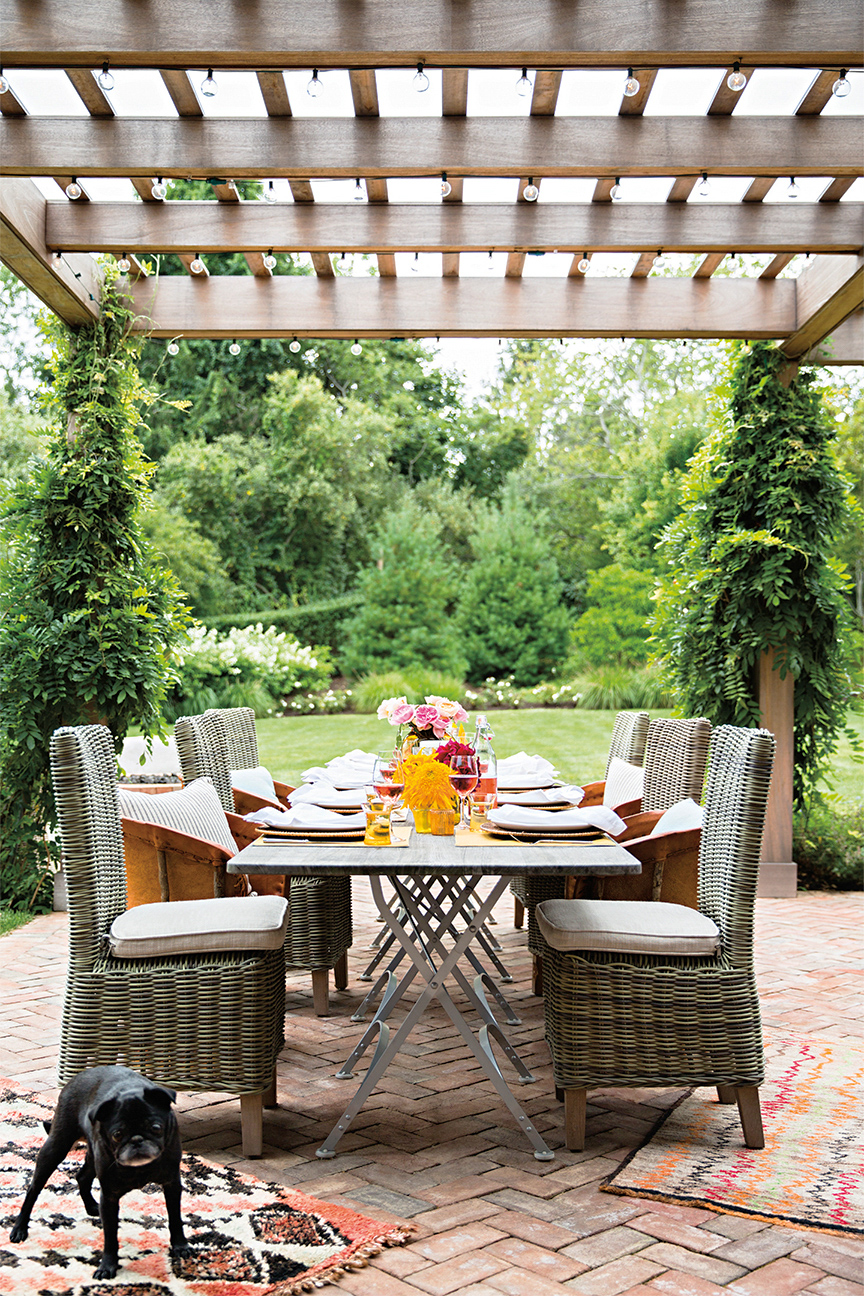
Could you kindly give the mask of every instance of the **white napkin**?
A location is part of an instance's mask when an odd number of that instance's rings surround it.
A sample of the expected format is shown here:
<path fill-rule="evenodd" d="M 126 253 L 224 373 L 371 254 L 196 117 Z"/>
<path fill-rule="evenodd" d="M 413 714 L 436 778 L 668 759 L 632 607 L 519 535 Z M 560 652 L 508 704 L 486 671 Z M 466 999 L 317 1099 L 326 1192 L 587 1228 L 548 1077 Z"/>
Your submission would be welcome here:
<path fill-rule="evenodd" d="M 555 812 L 515 805 L 498 808 L 487 813 L 487 819 L 498 826 L 509 828 L 583 828 L 587 826 L 594 826 L 612 835 L 617 835 L 625 830 L 626 824 L 614 811 L 602 806 L 593 806 L 582 810 L 576 809 Z"/>
<path fill-rule="evenodd" d="M 537 755 L 530 756 L 523 751 L 498 761 L 497 768 L 498 786 L 503 789 L 509 787 L 547 786 L 555 779 L 556 771 L 551 762 Z"/>
<path fill-rule="evenodd" d="M 329 761 L 325 767 L 313 767 L 301 773 L 305 782 L 318 782 L 324 780 L 337 788 L 355 788 L 364 786 L 371 782 L 375 758 L 375 753 L 367 753 L 358 748 L 344 755 Z"/>
<path fill-rule="evenodd" d="M 302 785 L 289 794 L 288 799 L 292 806 L 303 804 L 311 804 L 324 807 L 356 807 L 361 804 L 361 798 L 356 790 L 337 790 L 326 778 L 313 783 L 307 783 Z"/>
<path fill-rule="evenodd" d="M 548 789 L 539 788 L 523 792 L 503 792 L 498 801 L 516 805 L 526 803 L 540 802 L 551 805 L 564 804 L 578 807 L 584 796 L 584 789 L 577 785 L 569 785 Z"/>
<path fill-rule="evenodd" d="M 276 828 L 332 828 L 351 829 L 361 827 L 365 828 L 365 815 L 363 811 L 350 815 L 342 815 L 315 805 L 301 805 L 286 811 L 279 811 L 271 807 L 264 807 L 243 817 L 250 822 Z"/>

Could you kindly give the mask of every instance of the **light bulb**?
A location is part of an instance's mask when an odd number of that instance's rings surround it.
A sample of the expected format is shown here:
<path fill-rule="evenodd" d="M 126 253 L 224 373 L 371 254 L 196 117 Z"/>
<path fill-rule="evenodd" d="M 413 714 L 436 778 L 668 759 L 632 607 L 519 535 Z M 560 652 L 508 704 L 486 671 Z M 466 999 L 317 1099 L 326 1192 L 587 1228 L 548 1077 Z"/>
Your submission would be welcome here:
<path fill-rule="evenodd" d="M 790 181 L 786 193 L 786 197 L 789 199 L 797 199 L 800 195 L 800 191 L 795 181 L 794 176 L 790 176 Z"/>
<path fill-rule="evenodd" d="M 441 197 L 444 198 L 448 197 L 452 191 L 452 186 L 448 180 L 446 172 L 441 172 L 441 183 L 440 187 Z"/>
<path fill-rule="evenodd" d="M 241 351 L 241 347 L 238 341 L 234 339 L 229 346 L 229 353 L 233 356 L 239 355 Z"/>
<path fill-rule="evenodd" d="M 847 69 L 841 69 L 839 78 L 833 84 L 832 89 L 832 93 L 835 97 L 840 98 L 846 97 L 851 91 L 851 84 L 847 78 Z"/>
<path fill-rule="evenodd" d="M 493 252 L 490 250 L 488 254 L 487 267 L 487 272 L 494 272 L 495 268 L 493 257 Z"/>
<path fill-rule="evenodd" d="M 355 338 L 354 342 L 350 349 L 352 355 L 357 356 L 361 355 L 363 350 L 362 346 L 356 338 Z"/>
<path fill-rule="evenodd" d="M 735 61 L 733 65 L 733 70 L 727 78 L 727 85 L 729 89 L 736 93 L 740 93 L 747 84 L 747 77 L 740 69 L 740 65 L 739 61 Z"/>
<path fill-rule="evenodd" d="M 613 201 L 618 201 L 622 200 L 624 195 L 620 177 L 616 177 L 615 182 L 610 191 L 610 196 Z"/>
<path fill-rule="evenodd" d="M 102 69 L 96 79 L 99 85 L 104 91 L 109 92 L 114 88 L 114 78 L 109 69 L 109 64 L 107 60 L 103 62 Z"/>
<path fill-rule="evenodd" d="M 277 198 L 274 187 L 274 183 L 271 179 L 263 195 L 265 201 L 272 204 L 276 202 Z"/>
<path fill-rule="evenodd" d="M 318 69 L 314 67 L 312 77 L 308 83 L 306 89 L 308 96 L 313 98 L 317 98 L 323 89 L 323 84 L 319 78 Z"/>
<path fill-rule="evenodd" d="M 522 192 L 522 195 L 525 201 L 532 202 L 536 201 L 539 195 L 539 188 L 533 183 L 533 177 L 530 177 Z"/>
<path fill-rule="evenodd" d="M 527 74 L 527 67 L 521 68 L 521 75 L 516 84 L 516 92 L 520 97 L 524 97 L 528 95 L 532 88 L 532 83 Z"/>
<path fill-rule="evenodd" d="M 117 266 L 120 273 L 124 275 L 128 274 L 131 268 L 131 262 L 124 252 L 117 262 Z"/>
<path fill-rule="evenodd" d="M 590 260 L 587 253 L 583 253 L 583 256 L 577 264 L 577 268 L 581 274 L 585 274 L 588 270 L 590 266 Z"/>
<path fill-rule="evenodd" d="M 198 253 L 197 253 L 189 265 L 190 272 L 195 275 L 199 275 L 205 272 L 206 266 Z"/>
<path fill-rule="evenodd" d="M 218 88 L 214 77 L 212 68 L 208 68 L 207 76 L 201 84 L 201 93 L 206 97 L 214 97 L 217 93 Z"/>
<path fill-rule="evenodd" d="M 662 249 L 658 249 L 657 253 L 653 260 L 653 267 L 659 270 L 665 268 L 668 264 L 666 259 L 663 254 Z"/>
<path fill-rule="evenodd" d="M 298 339 L 294 337 L 289 345 L 289 351 L 295 354 L 301 350 L 301 344 Z"/>
<path fill-rule="evenodd" d="M 424 93 L 428 90 L 430 83 L 428 76 L 425 74 L 423 61 L 417 62 L 417 70 L 412 82 L 417 93 Z"/>
<path fill-rule="evenodd" d="M 156 200 L 164 200 L 167 194 L 167 186 L 163 181 L 162 177 L 158 177 L 151 187 L 151 196 Z"/>
<path fill-rule="evenodd" d="M 262 261 L 265 269 L 271 271 L 275 268 L 277 263 L 275 255 L 273 253 L 272 249 L 269 249 L 267 253 L 263 256 Z"/>
<path fill-rule="evenodd" d="M 65 192 L 67 197 L 71 200 L 75 200 L 81 197 L 82 191 L 81 187 L 77 182 L 77 180 L 74 176 L 66 187 Z"/>
<path fill-rule="evenodd" d="M 361 181 L 358 177 L 355 183 L 355 188 L 353 194 L 353 201 L 360 202 L 364 201 L 365 195 Z"/>
<path fill-rule="evenodd" d="M 640 88 L 640 83 L 633 74 L 633 69 L 628 67 L 628 72 L 623 91 L 624 97 L 633 97 L 638 94 Z"/>
<path fill-rule="evenodd" d="M 411 269 L 414 273 L 419 272 L 419 253 L 415 251 L 411 265 Z"/>
<path fill-rule="evenodd" d="M 708 179 L 707 172 L 703 171 L 701 181 L 697 191 L 700 197 L 707 197 L 710 193 L 710 183 Z"/>
<path fill-rule="evenodd" d="M 2 68 L 0 68 L 0 94 L 6 94 L 10 89 L 8 80 L 3 73 Z"/>
<path fill-rule="evenodd" d="M 172 356 L 176 356 L 179 352 L 179 343 L 173 339 L 167 344 L 167 353 Z"/>

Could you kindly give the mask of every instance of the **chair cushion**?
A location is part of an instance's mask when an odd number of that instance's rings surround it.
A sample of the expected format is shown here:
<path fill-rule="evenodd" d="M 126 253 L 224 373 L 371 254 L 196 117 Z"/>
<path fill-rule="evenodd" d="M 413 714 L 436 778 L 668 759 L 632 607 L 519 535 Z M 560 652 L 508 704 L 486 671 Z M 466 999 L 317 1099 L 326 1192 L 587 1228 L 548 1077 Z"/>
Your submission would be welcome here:
<path fill-rule="evenodd" d="M 617 757 L 611 757 L 606 779 L 603 800 L 603 805 L 612 807 L 639 799 L 642 795 L 644 776 L 644 768 L 630 764 Z"/>
<path fill-rule="evenodd" d="M 260 766 L 253 768 L 247 768 L 230 771 L 231 782 L 232 788 L 267 800 L 274 801 L 278 799 L 272 777 L 266 767 Z"/>
<path fill-rule="evenodd" d="M 108 934 L 112 953 L 118 959 L 136 959 L 200 953 L 274 949 L 283 944 L 288 918 L 288 900 L 275 896 L 250 896 L 248 897 L 202 899 L 140 905 L 117 916 Z"/>
<path fill-rule="evenodd" d="M 231 857 L 236 853 L 237 848 L 217 792 L 208 776 L 191 781 L 183 790 L 158 796 L 118 790 L 120 816 L 148 823 L 155 823 L 222 846 Z"/>
<path fill-rule="evenodd" d="M 534 910 L 543 938 L 552 948 L 562 951 L 614 951 L 624 953 L 703 956 L 714 954 L 719 947 L 719 930 L 712 920 L 700 912 L 681 905 L 660 902 L 576 900 L 553 899 L 544 901 Z"/>
<path fill-rule="evenodd" d="M 703 821 L 703 808 L 692 798 L 685 798 L 672 806 L 664 812 L 651 831 L 650 836 L 656 836 L 662 833 L 685 831 L 695 828 L 701 828 Z"/>

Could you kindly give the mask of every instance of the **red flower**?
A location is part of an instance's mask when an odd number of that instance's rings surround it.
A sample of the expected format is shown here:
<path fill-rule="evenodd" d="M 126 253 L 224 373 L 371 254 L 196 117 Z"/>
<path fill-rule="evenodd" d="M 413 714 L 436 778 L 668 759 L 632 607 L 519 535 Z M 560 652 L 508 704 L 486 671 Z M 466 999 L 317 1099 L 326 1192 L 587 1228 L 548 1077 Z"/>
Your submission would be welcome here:
<path fill-rule="evenodd" d="M 470 745 L 460 743 L 454 740 L 450 740 L 445 744 L 439 746 L 435 754 L 435 759 L 443 763 L 449 765 L 451 758 L 458 755 L 474 755 L 476 750 Z"/>

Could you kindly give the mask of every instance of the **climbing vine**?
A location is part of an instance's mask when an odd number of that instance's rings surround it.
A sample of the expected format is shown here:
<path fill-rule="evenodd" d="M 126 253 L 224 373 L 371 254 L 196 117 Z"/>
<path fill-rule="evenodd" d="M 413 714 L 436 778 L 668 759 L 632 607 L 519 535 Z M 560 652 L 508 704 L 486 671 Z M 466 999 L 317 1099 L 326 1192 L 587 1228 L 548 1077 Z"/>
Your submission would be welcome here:
<path fill-rule="evenodd" d="M 173 575 L 157 560 L 141 533 L 138 520 L 148 497 L 153 466 L 144 459 L 136 432 L 142 425 L 142 412 L 159 397 L 141 381 L 135 361 L 140 342 L 129 332 L 133 316 L 112 264 L 105 264 L 100 315 L 93 325 L 72 331 L 52 316 L 41 324 L 52 346 L 51 383 L 43 398 L 53 428 L 49 448 L 28 481 L 15 492 L 1 522 L 7 557 L 0 584 L 0 873 L 4 907 L 50 908 L 55 814 L 50 786 L 49 748 L 51 732 L 58 726 L 99 721 L 109 726 L 119 743 L 134 723 L 146 736 L 162 733 L 161 704 L 174 675 L 170 658 L 190 619 Z"/>
<path fill-rule="evenodd" d="M 665 532 L 659 546 L 668 567 L 655 596 L 654 640 L 685 715 L 704 715 L 714 723 L 759 724 L 756 673 L 761 653 L 773 648 L 782 679 L 791 671 L 795 682 L 795 803 L 803 809 L 844 726 L 851 684 L 844 666 L 841 637 L 851 624 L 846 569 L 832 555 L 832 541 L 848 515 L 847 487 L 829 450 L 835 429 L 814 382 L 814 371 L 800 370 L 787 387 L 779 380 L 788 360 L 772 343 L 760 342 L 738 349 L 729 379 L 729 416 L 696 453 L 684 484 L 683 511 Z"/>

